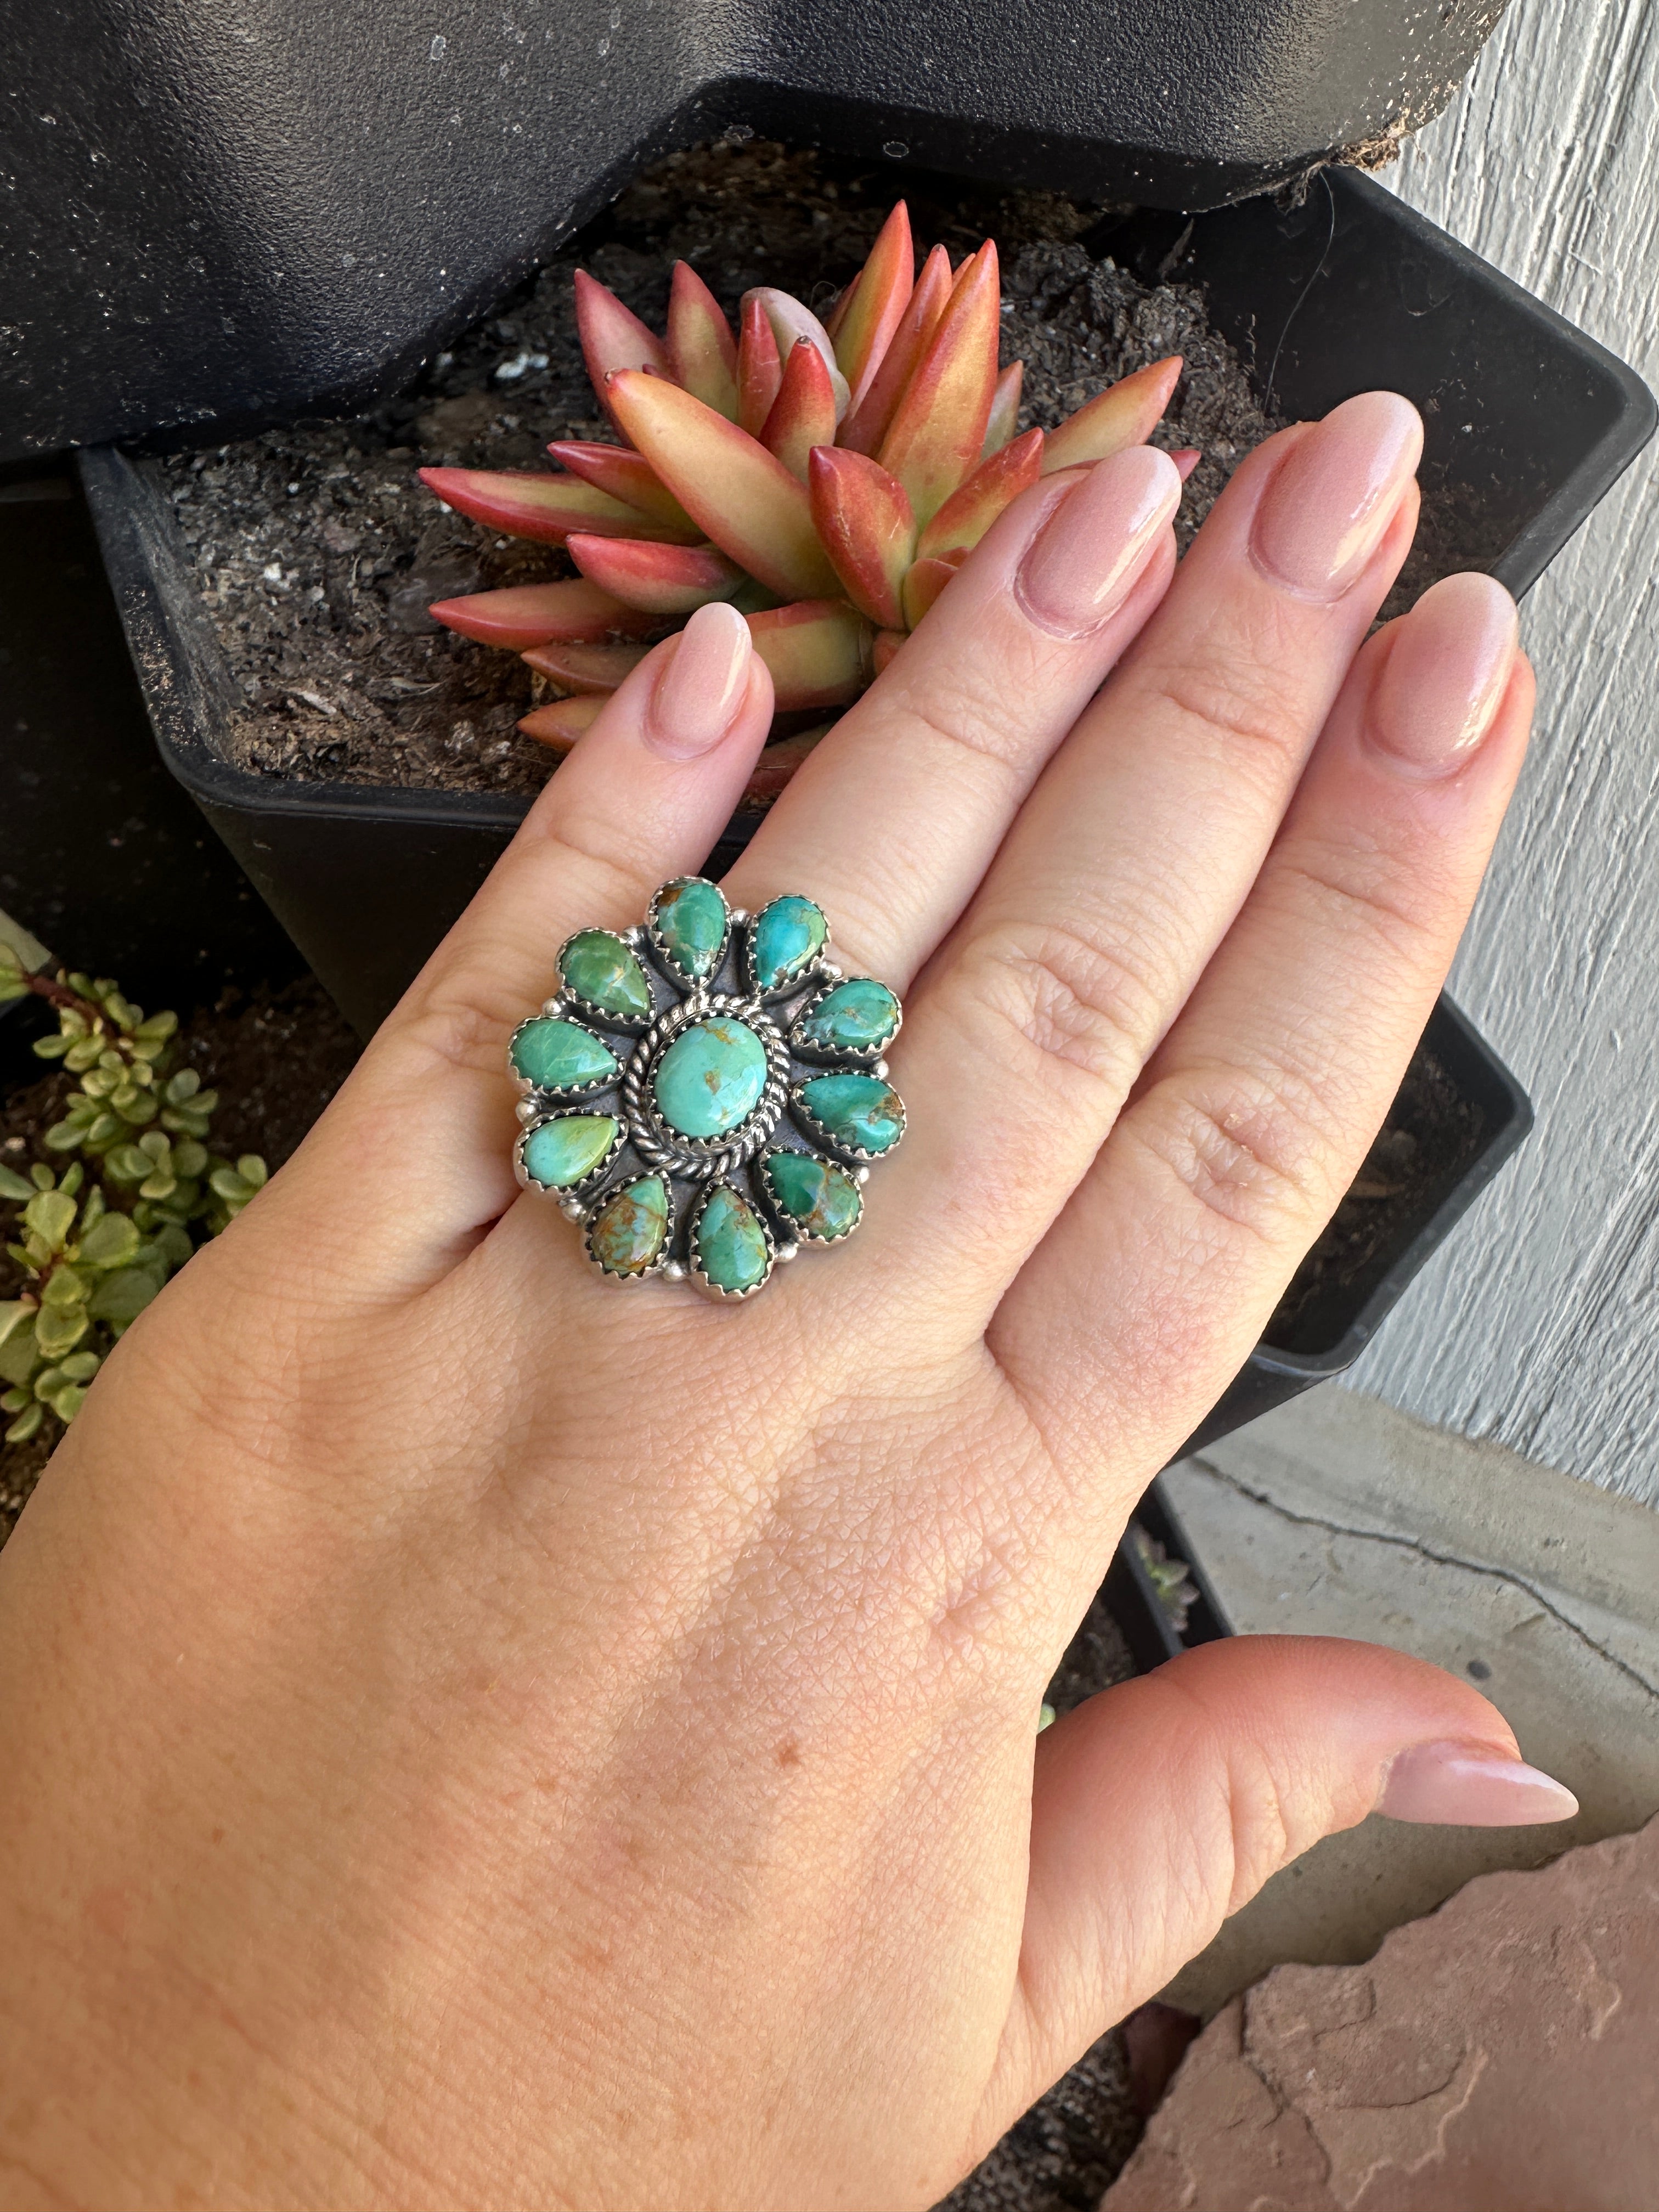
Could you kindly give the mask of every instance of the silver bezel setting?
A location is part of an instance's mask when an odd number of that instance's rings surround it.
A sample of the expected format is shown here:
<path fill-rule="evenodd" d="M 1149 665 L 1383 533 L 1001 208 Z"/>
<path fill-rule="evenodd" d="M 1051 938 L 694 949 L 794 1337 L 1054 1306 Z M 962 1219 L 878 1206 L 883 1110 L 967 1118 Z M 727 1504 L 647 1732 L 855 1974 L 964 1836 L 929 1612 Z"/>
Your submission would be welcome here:
<path fill-rule="evenodd" d="M 764 1208 L 755 1203 L 752 1197 L 726 1179 L 708 1183 L 692 1209 L 687 1231 L 687 1276 L 701 1293 L 721 1304 L 738 1304 L 754 1297 L 769 1284 L 781 1256 L 779 1244 Z M 743 1201 L 759 1226 L 767 1249 L 767 1267 L 757 1282 L 741 1290 L 732 1290 L 714 1283 L 706 1276 L 697 1261 L 697 1234 L 703 1213 L 717 1192 L 725 1188 Z"/>
<path fill-rule="evenodd" d="M 720 886 L 713 886 L 720 896 L 725 916 L 725 927 L 718 952 L 702 977 L 692 976 L 682 967 L 661 936 L 657 925 L 658 903 L 665 890 L 684 883 L 700 879 L 684 878 L 671 878 L 653 894 L 643 927 L 653 954 L 668 975 L 677 981 L 679 987 L 689 990 L 718 975 L 730 948 L 735 917 Z"/>
<path fill-rule="evenodd" d="M 887 1076 L 884 1049 L 797 1049 L 796 1024 L 843 977 L 826 941 L 797 977 L 763 994 L 754 987 L 751 946 L 756 917 L 721 896 L 729 920 L 719 960 L 703 979 L 688 977 L 654 930 L 655 896 L 645 922 L 626 931 L 582 930 L 611 938 L 638 958 L 653 1006 L 648 1021 L 595 1007 L 562 979 L 568 937 L 559 950 L 561 984 L 538 1011 L 543 1017 L 568 1019 L 592 1032 L 618 1060 L 617 1073 L 573 1088 L 538 1087 L 509 1066 L 519 1097 L 514 1168 L 521 1187 L 553 1200 L 582 1232 L 582 1248 L 597 1278 L 618 1286 L 658 1279 L 685 1283 L 714 1302 L 746 1304 L 803 1249 L 828 1250 L 847 1243 L 865 1218 L 861 1194 L 872 1163 L 885 1158 L 831 1136 L 800 1103 L 801 1086 L 830 1072 Z M 767 1079 L 754 1108 L 737 1128 L 709 1139 L 687 1137 L 665 1121 L 654 1097 L 654 1073 L 665 1051 L 687 1028 L 721 1016 L 743 1023 L 757 1035 L 766 1054 Z M 861 1190 L 858 1218 L 835 1237 L 810 1236 L 783 1207 L 762 1164 L 764 1153 L 799 1151 L 848 1170 Z M 629 1185 L 653 1174 L 662 1177 L 668 1192 L 669 1223 L 659 1252 L 648 1267 L 632 1273 L 606 1269 L 592 1251 L 592 1227 L 603 1206 Z M 757 1220 L 769 1255 L 766 1275 L 743 1291 L 730 1291 L 709 1280 L 696 1261 L 696 1231 L 712 1191 L 727 1184 Z M 534 1181 L 523 1163 L 526 1142 L 544 1123 L 571 1113 L 608 1115 L 619 1127 L 606 1156 L 577 1184 L 558 1189 Z"/>
<path fill-rule="evenodd" d="M 586 1026 L 634 1036 L 648 1028 L 662 1010 L 653 985 L 652 965 L 641 956 L 646 933 L 640 926 L 623 933 L 594 926 L 572 932 L 561 945 L 556 962 L 560 987 L 556 1000 L 567 1014 L 573 1011 L 580 1012 Z M 652 1012 L 643 1018 L 620 1014 L 601 1007 L 584 998 L 565 978 L 563 964 L 566 951 L 577 937 L 599 935 L 613 939 L 636 959 L 645 977 L 647 993 L 653 1002 Z M 541 1011 L 550 1012 L 556 1001 L 549 1000 Z"/>
<path fill-rule="evenodd" d="M 819 1122 L 802 1097 L 805 1082 L 792 1085 L 788 1102 L 791 1116 L 813 1145 L 839 1161 L 872 1164 L 890 1158 L 902 1143 L 908 1124 L 902 1100 L 896 1091 L 891 1093 L 898 1107 L 900 1127 L 891 1144 L 878 1152 L 850 1144 L 846 1139 L 836 1135 Z M 840 1072 L 869 1074 L 873 1079 L 886 1080 L 875 1067 L 860 1066 Z M 815 1080 L 825 1071 L 817 1068 L 805 1081 Z"/>
<path fill-rule="evenodd" d="M 812 994 L 796 1013 L 789 1031 L 789 1049 L 796 1059 L 828 1066 L 855 1065 L 860 1072 L 873 1068 L 897 1037 L 902 1026 L 902 1008 L 896 994 L 877 979 L 859 975 L 823 976 L 820 971 Z M 804 1041 L 799 1034 L 803 1025 L 834 991 L 848 983 L 869 982 L 890 992 L 896 1012 L 892 1030 L 878 1043 L 866 1047 L 826 1048 Z"/>
<path fill-rule="evenodd" d="M 612 1057 L 619 1061 L 617 1073 L 603 1074 L 577 1085 L 538 1085 L 519 1072 L 514 1061 L 514 1052 L 520 1036 L 535 1023 L 544 1020 L 562 1020 L 592 1033 L 589 1024 L 574 1020 L 572 1010 L 562 1001 L 553 1001 L 517 1024 L 508 1045 L 508 1066 L 522 1096 L 541 1096 L 551 1100 L 578 1100 L 615 1087 L 626 1065 L 622 1056 L 612 1052 Z M 611 1049 L 602 1036 L 595 1041 Z"/>
<path fill-rule="evenodd" d="M 830 939 L 828 920 L 816 901 L 809 900 L 825 921 L 825 938 L 817 951 L 795 975 L 770 987 L 762 987 L 753 964 L 752 949 L 757 926 L 767 911 L 782 897 L 807 897 L 804 893 L 783 893 L 769 901 L 751 916 L 745 915 L 740 965 L 745 994 L 758 1004 L 768 1004 L 803 993 L 827 973 L 839 978 L 840 969 L 829 967 Z"/>

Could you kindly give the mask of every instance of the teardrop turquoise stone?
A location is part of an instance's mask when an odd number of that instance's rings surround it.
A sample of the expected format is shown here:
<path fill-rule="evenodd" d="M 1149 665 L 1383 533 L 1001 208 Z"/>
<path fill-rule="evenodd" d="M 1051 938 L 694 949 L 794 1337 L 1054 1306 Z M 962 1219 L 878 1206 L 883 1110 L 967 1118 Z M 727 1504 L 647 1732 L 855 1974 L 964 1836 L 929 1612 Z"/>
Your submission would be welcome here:
<path fill-rule="evenodd" d="M 690 981 L 701 980 L 711 975 L 718 964 L 726 943 L 729 914 L 723 895 L 715 884 L 703 878 L 678 878 L 660 888 L 653 902 L 652 921 L 657 940 L 678 971 Z"/>
<path fill-rule="evenodd" d="M 581 1025 L 562 1018 L 538 1017 L 524 1023 L 513 1037 L 509 1057 L 514 1072 L 540 1089 L 560 1090 L 590 1088 L 618 1074 L 621 1063 L 600 1039 Z"/>
<path fill-rule="evenodd" d="M 561 950 L 559 966 L 562 981 L 573 994 L 595 1008 L 628 1019 L 647 1020 L 653 1012 L 653 1001 L 643 968 L 631 948 L 611 932 L 592 929 L 572 937 Z"/>
<path fill-rule="evenodd" d="M 546 1188 L 566 1189 L 582 1181 L 605 1160 L 618 1134 L 620 1124 L 611 1115 L 569 1114 L 556 1116 L 530 1128 L 524 1139 L 521 1152 L 526 1172 L 532 1181 Z"/>
<path fill-rule="evenodd" d="M 810 1052 L 878 1052 L 897 1032 L 901 1012 L 895 994 L 884 985 L 870 978 L 852 978 L 837 983 L 796 1024 L 796 1039 Z"/>
<path fill-rule="evenodd" d="M 660 1176 L 650 1176 L 632 1182 L 611 1195 L 595 1215 L 588 1231 L 589 1249 L 605 1272 L 618 1275 L 639 1274 L 649 1268 L 659 1256 L 668 1232 L 669 1205 L 667 1186 Z"/>
<path fill-rule="evenodd" d="M 661 1055 L 653 1080 L 657 1106 L 667 1124 L 684 1136 L 703 1139 L 723 1136 L 748 1119 L 764 1091 L 769 1070 L 765 1048 L 755 1030 L 731 1017 L 714 1017 L 683 1030 Z"/>
<path fill-rule="evenodd" d="M 828 925 L 821 910 L 811 899 L 787 894 L 769 903 L 752 924 L 749 957 L 755 988 L 764 994 L 802 975 L 828 942 Z"/>
<path fill-rule="evenodd" d="M 904 1130 L 903 1108 L 896 1093 L 882 1079 L 862 1073 L 837 1073 L 815 1079 L 801 1085 L 798 1095 L 808 1114 L 830 1137 L 852 1149 L 872 1154 L 884 1153 L 896 1145 Z"/>
<path fill-rule="evenodd" d="M 745 1200 L 726 1185 L 718 1185 L 710 1194 L 697 1218 L 695 1257 L 698 1269 L 714 1286 L 731 1293 L 750 1290 L 765 1279 L 772 1263 L 766 1237 L 758 1218 Z"/>
<path fill-rule="evenodd" d="M 861 1194 L 854 1177 L 848 1170 L 816 1156 L 783 1149 L 768 1155 L 763 1164 L 767 1182 L 779 1206 L 803 1237 L 817 1242 L 834 1241 L 848 1234 L 858 1224 L 861 1212 Z"/>

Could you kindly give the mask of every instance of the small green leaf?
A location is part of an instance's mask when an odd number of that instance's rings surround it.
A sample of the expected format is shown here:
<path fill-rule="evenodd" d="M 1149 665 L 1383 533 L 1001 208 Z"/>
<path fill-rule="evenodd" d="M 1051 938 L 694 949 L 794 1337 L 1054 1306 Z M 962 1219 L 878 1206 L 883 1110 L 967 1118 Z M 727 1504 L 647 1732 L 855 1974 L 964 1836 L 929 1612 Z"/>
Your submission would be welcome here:
<path fill-rule="evenodd" d="M 77 1210 L 74 1199 L 56 1189 L 39 1191 L 24 1209 L 23 1219 L 27 1227 L 40 1237 L 53 1254 L 63 1249 L 74 1224 Z"/>
<path fill-rule="evenodd" d="M 141 1182 L 150 1173 L 153 1164 L 149 1155 L 135 1144 L 130 1143 L 113 1148 L 106 1158 L 105 1172 L 120 1183 L 135 1185 Z"/>
<path fill-rule="evenodd" d="M 182 1178 L 198 1178 L 208 1164 L 208 1155 L 202 1144 L 192 1139 L 185 1139 L 172 1147 L 172 1164 L 175 1170 Z"/>
<path fill-rule="evenodd" d="M 120 1072 L 104 1067 L 96 1067 L 88 1071 L 82 1079 L 82 1089 L 90 1099 L 101 1100 L 108 1097 L 121 1079 Z"/>
<path fill-rule="evenodd" d="M 167 1266 L 175 1270 L 182 1266 L 193 1255 L 194 1247 L 187 1230 L 178 1223 L 164 1222 L 155 1229 L 154 1240 Z"/>
<path fill-rule="evenodd" d="M 201 1088 L 199 1073 L 192 1069 L 184 1069 L 172 1077 L 166 1086 L 165 1096 L 169 1105 L 179 1106 L 195 1096 Z"/>
<path fill-rule="evenodd" d="M 29 1181 L 9 1167 L 0 1164 L 0 1197 L 12 1201 L 26 1201 L 33 1196 L 34 1187 Z"/>
<path fill-rule="evenodd" d="M 12 1415 L 21 1410 L 32 1401 L 32 1392 L 21 1387 L 8 1389 L 0 1395 L 0 1411 Z"/>
<path fill-rule="evenodd" d="M 27 1269 L 32 1265 L 31 1256 L 26 1246 L 14 1242 L 9 1242 L 5 1248 L 8 1255 L 20 1267 Z"/>
<path fill-rule="evenodd" d="M 256 1191 L 264 1187 L 268 1178 L 268 1170 L 263 1158 L 256 1155 L 246 1154 L 239 1157 L 236 1164 L 237 1172 L 252 1190 Z"/>
<path fill-rule="evenodd" d="M 83 1142 L 88 1149 L 94 1150 L 100 1146 L 106 1147 L 121 1135 L 126 1125 L 119 1116 L 107 1112 L 98 1115 L 85 1129 Z"/>
<path fill-rule="evenodd" d="M 54 1171 L 43 1163 L 35 1163 L 31 1166 L 30 1174 L 34 1188 L 38 1190 L 51 1190 L 56 1187 L 57 1177 Z"/>
<path fill-rule="evenodd" d="M 61 1265 L 54 1270 L 40 1293 L 43 1310 L 60 1313 L 78 1310 L 85 1304 L 92 1285 L 73 1266 Z"/>
<path fill-rule="evenodd" d="M 94 1351 L 88 1350 L 72 1354 L 60 1364 L 59 1372 L 69 1381 L 82 1385 L 88 1383 L 97 1373 L 102 1363 L 100 1355 Z"/>
<path fill-rule="evenodd" d="M 239 1206 L 245 1205 L 253 1194 L 252 1188 L 234 1169 L 227 1166 L 216 1169 L 209 1177 L 209 1188 L 227 1202 Z"/>
<path fill-rule="evenodd" d="M 163 1127 L 176 1133 L 199 1139 L 206 1137 L 210 1125 L 210 1115 L 204 1111 L 196 1111 L 190 1109 L 166 1109 L 161 1117 Z"/>
<path fill-rule="evenodd" d="M 73 1150 L 78 1146 L 85 1132 L 85 1124 L 71 1120 L 64 1120 L 53 1125 L 46 1132 L 43 1140 L 48 1148 L 59 1152 Z"/>
<path fill-rule="evenodd" d="M 3 1442 L 9 1444 L 20 1444 L 31 1440 L 39 1431 L 44 1423 L 45 1409 L 39 1402 L 30 1404 L 4 1431 Z"/>
<path fill-rule="evenodd" d="M 155 1120 L 158 1109 L 157 1102 L 154 1095 L 148 1091 L 133 1086 L 130 1086 L 112 1098 L 111 1104 L 134 1125 L 146 1125 Z"/>
<path fill-rule="evenodd" d="M 43 1036 L 33 1041 L 32 1049 L 35 1055 L 44 1060 L 61 1060 L 70 1048 L 70 1039 L 62 1035 Z"/>
<path fill-rule="evenodd" d="M 78 1037 L 69 1046 L 64 1055 L 64 1064 L 70 1070 L 77 1073 L 94 1066 L 102 1050 L 101 1041 L 94 1036 Z"/>
<path fill-rule="evenodd" d="M 138 1024 L 136 1034 L 142 1040 L 164 1042 L 178 1031 L 179 1018 L 175 1012 L 164 1009 Z"/>
<path fill-rule="evenodd" d="M 141 1242 L 138 1228 L 127 1215 L 107 1212 L 81 1237 L 78 1250 L 80 1264 L 101 1271 L 131 1264 Z"/>
<path fill-rule="evenodd" d="M 20 1329 L 26 1328 L 36 1310 L 33 1301 L 15 1300 L 0 1303 L 0 1348 L 3 1346 Z"/>
<path fill-rule="evenodd" d="M 144 1039 L 141 1036 L 134 1040 L 131 1048 L 136 1069 L 138 1063 L 153 1068 L 166 1056 L 168 1048 L 165 1040 Z"/>
<path fill-rule="evenodd" d="M 160 1269 L 137 1266 L 108 1273 L 100 1280 L 89 1302 L 88 1310 L 93 1319 L 125 1329 L 163 1288 L 164 1276 Z M 0 1361 L 4 1359 L 4 1347 L 0 1346 Z"/>
<path fill-rule="evenodd" d="M 171 1149 L 168 1139 L 160 1130 L 149 1130 L 137 1140 L 138 1149 L 145 1152 L 152 1162 L 159 1165 L 167 1161 Z"/>
<path fill-rule="evenodd" d="M 107 1201 L 101 1186 L 94 1186 L 82 1203 L 79 1229 L 79 1237 L 82 1242 L 107 1212 Z"/>
<path fill-rule="evenodd" d="M 158 1202 L 165 1201 L 173 1196 L 178 1188 L 177 1180 L 167 1168 L 157 1168 L 139 1187 L 140 1198 Z"/>
<path fill-rule="evenodd" d="M 79 1161 L 70 1164 L 58 1180 L 58 1188 L 65 1195 L 77 1196 L 85 1181 L 85 1169 Z"/>
<path fill-rule="evenodd" d="M 66 1425 L 72 1422 L 84 1401 L 87 1393 L 85 1387 L 67 1383 L 54 1393 L 49 1402 L 60 1420 Z"/>
<path fill-rule="evenodd" d="M 84 1307 L 77 1306 L 66 1311 L 52 1311 L 43 1309 L 35 1321 L 35 1338 L 40 1354 L 50 1362 L 59 1359 L 80 1343 L 91 1324 Z"/>
<path fill-rule="evenodd" d="M 0 967 L 0 1003 L 9 1003 L 28 994 L 30 985 L 20 970 L 9 966 Z"/>

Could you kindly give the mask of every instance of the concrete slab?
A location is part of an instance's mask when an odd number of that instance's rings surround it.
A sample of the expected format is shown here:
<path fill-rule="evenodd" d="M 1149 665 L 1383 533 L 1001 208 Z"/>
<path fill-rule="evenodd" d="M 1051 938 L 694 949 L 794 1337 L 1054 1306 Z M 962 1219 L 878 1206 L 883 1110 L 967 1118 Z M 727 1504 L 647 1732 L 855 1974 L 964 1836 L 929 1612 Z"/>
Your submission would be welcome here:
<path fill-rule="evenodd" d="M 1170 1472 L 1166 1485 L 1237 1630 L 1340 1635 L 1386 1644 L 1471 1676 L 1506 1716 L 1528 1759 L 1566 1782 L 1581 1799 L 1581 1816 L 1564 1827 L 1487 1830 L 1416 1828 L 1376 1819 L 1322 1844 L 1267 1886 L 1164 1994 L 1206 2016 L 1278 1963 L 1361 1963 L 1390 1929 L 1431 1910 L 1477 1873 L 1539 1865 L 1570 1846 L 1638 1828 L 1659 1806 L 1659 1514 L 1507 1452 L 1425 1427 L 1378 1401 L 1328 1387 L 1292 1403 Z"/>

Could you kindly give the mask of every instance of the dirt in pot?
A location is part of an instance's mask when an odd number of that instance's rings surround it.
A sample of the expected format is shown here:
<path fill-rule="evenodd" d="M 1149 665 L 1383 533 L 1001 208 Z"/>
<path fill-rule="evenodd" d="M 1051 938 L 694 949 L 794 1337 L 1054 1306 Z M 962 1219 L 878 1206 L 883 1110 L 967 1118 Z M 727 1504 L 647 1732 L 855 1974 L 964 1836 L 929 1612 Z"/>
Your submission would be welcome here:
<path fill-rule="evenodd" d="M 308 978 L 276 991 L 228 992 L 212 1007 L 199 1009 L 184 1024 L 170 1068 L 192 1067 L 221 1097 L 213 1123 L 212 1146 L 228 1157 L 257 1152 L 273 1171 L 289 1157 L 353 1066 L 362 1045 L 319 986 Z M 0 1160 L 25 1174 L 32 1160 L 53 1158 L 41 1142 L 47 1129 L 64 1117 L 65 1100 L 78 1079 L 60 1068 L 0 1095 Z M 3 1543 L 62 1432 L 55 1423 L 21 1446 L 0 1446 L 0 1543 Z M 25 1277 L 0 1248 L 0 1302 L 15 1297 L 25 1289 Z"/>
<path fill-rule="evenodd" d="M 575 332 L 571 273 L 585 266 L 655 328 L 663 327 L 672 261 L 689 259 L 729 311 L 750 285 L 776 283 L 823 310 L 860 265 L 894 198 L 908 198 L 920 247 L 944 242 L 956 258 L 994 235 L 1004 268 L 1003 358 L 1027 362 L 1022 427 L 1051 427 L 1104 386 L 1145 363 L 1181 352 L 1187 369 L 1156 443 L 1201 450 L 1178 526 L 1189 537 L 1238 461 L 1270 428 L 1237 356 L 1208 326 L 1200 291 L 1180 283 L 1148 288 L 1080 242 L 1102 212 L 1048 193 L 1007 191 L 757 141 L 677 154 L 648 170 L 532 281 L 435 361 L 404 396 L 363 419 L 301 427 L 150 465 L 169 501 L 246 710 L 224 740 L 238 765 L 288 779 L 533 794 L 553 769 L 555 757 L 514 726 L 537 699 L 537 679 L 515 653 L 492 650 L 441 629 L 425 611 L 432 599 L 574 573 L 562 553 L 502 538 L 441 507 L 416 477 L 421 465 L 545 469 L 550 438 L 612 439 L 588 382 Z"/>

